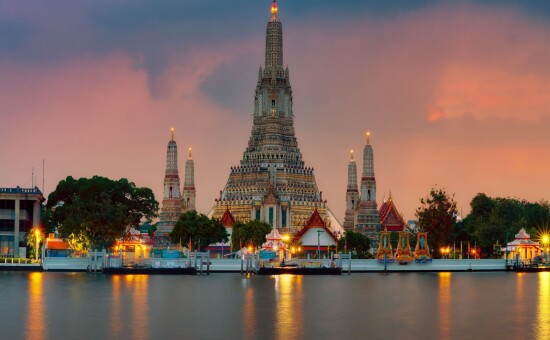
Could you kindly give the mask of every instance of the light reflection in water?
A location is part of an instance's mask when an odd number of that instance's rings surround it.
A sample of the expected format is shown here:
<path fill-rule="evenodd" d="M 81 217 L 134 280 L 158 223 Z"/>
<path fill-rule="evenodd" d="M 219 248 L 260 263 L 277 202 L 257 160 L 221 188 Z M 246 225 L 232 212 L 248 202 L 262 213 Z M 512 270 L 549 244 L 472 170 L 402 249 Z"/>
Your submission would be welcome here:
<path fill-rule="evenodd" d="M 550 339 L 550 272 L 539 272 L 538 291 L 538 298 L 536 324 L 535 334 L 537 339 Z"/>
<path fill-rule="evenodd" d="M 243 282 L 245 290 L 244 313 L 244 334 L 246 339 L 256 339 L 256 312 L 254 296 L 254 289 L 248 284 L 250 283 L 249 279 L 244 279 Z"/>
<path fill-rule="evenodd" d="M 44 311 L 43 280 L 43 272 L 34 272 L 29 274 L 29 296 L 27 312 L 26 335 L 26 339 L 30 340 L 33 339 L 44 339 L 45 323 L 44 317 L 45 309 Z"/>
<path fill-rule="evenodd" d="M 517 330 L 515 335 L 519 337 L 520 336 L 524 335 L 524 330 L 526 319 L 524 288 L 524 284 L 525 274 L 523 273 L 516 273 L 516 286 L 515 293 L 516 291 L 515 304 L 515 310 L 514 308 L 516 325 L 515 329 Z"/>
<path fill-rule="evenodd" d="M 303 300 L 302 283 L 302 276 L 298 276 L 287 274 L 274 276 L 275 280 L 276 304 L 276 334 L 278 339 L 286 339 L 301 338 L 303 332 L 302 330 L 303 322 L 302 318 L 303 308 L 302 304 Z"/>
<path fill-rule="evenodd" d="M 132 333 L 132 339 L 149 339 L 148 314 L 149 307 L 148 302 L 148 275 L 126 275 L 125 278 L 127 288 L 132 292 L 132 323 L 131 327 Z"/>
<path fill-rule="evenodd" d="M 121 302 L 121 298 L 120 293 L 121 287 L 120 276 L 116 275 L 112 275 L 112 299 L 111 316 L 110 320 L 112 332 L 114 338 L 119 338 L 120 334 L 121 326 L 121 305 L 120 307 Z"/>
<path fill-rule="evenodd" d="M 439 327 L 440 331 L 439 338 L 444 339 L 450 338 L 451 318 L 451 272 L 443 272 L 439 274 Z"/>

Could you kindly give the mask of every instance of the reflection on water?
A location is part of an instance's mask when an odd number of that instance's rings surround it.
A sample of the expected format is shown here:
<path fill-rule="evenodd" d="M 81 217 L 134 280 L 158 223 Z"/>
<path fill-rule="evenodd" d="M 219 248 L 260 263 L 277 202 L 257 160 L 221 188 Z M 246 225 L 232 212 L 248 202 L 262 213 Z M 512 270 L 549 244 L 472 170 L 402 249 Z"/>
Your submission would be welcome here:
<path fill-rule="evenodd" d="M 245 291 L 244 312 L 244 317 L 243 321 L 244 325 L 244 334 L 246 339 L 255 339 L 256 335 L 255 331 L 257 326 L 256 321 L 256 311 L 254 297 L 254 289 L 248 284 L 250 283 L 249 279 L 243 279 L 243 283 Z"/>
<path fill-rule="evenodd" d="M 212 275 L 208 277 L 168 276 L 113 276 L 55 273 L 0 273 L 0 318 L 2 325 L 0 339 L 68 339 L 89 338 L 98 339 L 145 338 L 174 339 L 178 338 L 201 339 L 272 339 L 365 338 L 404 339 L 420 333 L 424 339 L 475 339 L 487 337 L 498 339 L 550 339 L 550 273 L 520 274 L 504 273 L 456 273 L 385 275 L 368 274 L 337 277 L 306 277 L 287 275 L 270 277 L 256 276 L 246 279 L 239 275 Z"/>
<path fill-rule="evenodd" d="M 110 320 L 111 328 L 111 333 L 115 338 L 119 338 L 121 331 L 121 289 L 120 276 L 114 275 L 112 278 L 112 297 L 111 316 Z"/>
<path fill-rule="evenodd" d="M 542 272 L 538 274 L 539 278 L 538 287 L 538 295 L 537 314 L 535 326 L 535 332 L 537 339 L 550 339 L 550 272 Z"/>
<path fill-rule="evenodd" d="M 302 334 L 303 320 L 302 322 L 303 308 L 302 304 L 303 300 L 302 283 L 302 276 L 298 276 L 287 274 L 283 275 L 273 276 L 275 280 L 276 306 L 276 322 L 277 338 L 282 339 L 287 339 L 300 338 Z"/>
<path fill-rule="evenodd" d="M 26 335 L 26 339 L 30 340 L 33 339 L 42 339 L 45 328 L 44 312 L 43 279 L 44 273 L 40 272 L 29 273 L 29 290 L 27 312 Z"/>
<path fill-rule="evenodd" d="M 148 283 L 149 275 L 126 275 L 125 278 L 127 288 L 131 290 L 132 294 L 132 339 L 145 339 L 149 338 L 148 311 L 149 311 L 148 300 Z"/>
<path fill-rule="evenodd" d="M 451 272 L 444 272 L 439 274 L 439 295 L 439 338 L 444 339 L 450 338 L 451 314 Z"/>

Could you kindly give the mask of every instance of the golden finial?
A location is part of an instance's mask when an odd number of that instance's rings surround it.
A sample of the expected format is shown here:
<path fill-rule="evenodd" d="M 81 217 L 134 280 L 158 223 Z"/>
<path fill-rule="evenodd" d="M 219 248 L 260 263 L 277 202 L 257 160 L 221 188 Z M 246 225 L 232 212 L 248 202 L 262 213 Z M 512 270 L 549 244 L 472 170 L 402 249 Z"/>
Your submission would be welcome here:
<path fill-rule="evenodd" d="M 271 10 L 272 16 L 276 16 L 278 12 L 278 8 L 277 5 L 276 0 L 273 0 L 272 7 L 271 5 Z"/>
<path fill-rule="evenodd" d="M 350 153 L 351 161 L 355 160 L 354 159 L 354 150 L 352 149 L 351 148 Z"/>
<path fill-rule="evenodd" d="M 390 189 L 389 194 L 389 201 L 392 201 L 392 194 Z"/>
<path fill-rule="evenodd" d="M 192 159 L 192 149 L 190 146 L 188 149 L 188 159 Z"/>
<path fill-rule="evenodd" d="M 171 140 L 174 141 L 174 129 L 172 126 L 171 131 Z"/>
<path fill-rule="evenodd" d="M 367 130 L 366 135 L 367 141 L 367 145 L 371 144 L 370 143 L 370 132 L 371 131 Z"/>

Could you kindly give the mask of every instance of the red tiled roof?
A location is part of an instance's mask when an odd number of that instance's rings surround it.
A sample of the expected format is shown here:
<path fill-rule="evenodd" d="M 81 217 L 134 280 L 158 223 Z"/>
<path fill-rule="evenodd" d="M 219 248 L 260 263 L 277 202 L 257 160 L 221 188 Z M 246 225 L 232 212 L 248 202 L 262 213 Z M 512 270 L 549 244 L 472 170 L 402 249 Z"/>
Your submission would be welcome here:
<path fill-rule="evenodd" d="M 391 197 L 381 205 L 379 210 L 380 222 L 383 228 L 387 228 L 388 231 L 401 231 L 406 228 L 407 225 L 397 210 L 393 201 Z"/>
<path fill-rule="evenodd" d="M 225 212 L 220 220 L 221 224 L 225 227 L 233 227 L 235 223 L 235 220 L 228 207 L 227 207 Z"/>
<path fill-rule="evenodd" d="M 328 228 L 325 223 L 322 219 L 316 207 L 315 209 L 303 228 L 299 231 L 293 236 L 294 241 L 298 241 L 307 231 L 308 229 L 313 228 L 321 228 L 336 242 L 337 242 L 337 238 Z"/>

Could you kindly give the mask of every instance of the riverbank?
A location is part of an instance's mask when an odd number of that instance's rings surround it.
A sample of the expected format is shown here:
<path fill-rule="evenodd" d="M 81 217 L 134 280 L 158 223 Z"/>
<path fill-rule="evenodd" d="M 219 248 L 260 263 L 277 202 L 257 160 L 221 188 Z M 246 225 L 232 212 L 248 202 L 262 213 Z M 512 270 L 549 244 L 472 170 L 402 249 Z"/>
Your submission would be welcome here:
<path fill-rule="evenodd" d="M 505 261 L 501 259 L 483 259 L 443 260 L 434 260 L 430 263 L 410 263 L 406 265 L 401 265 L 397 263 L 389 263 L 385 266 L 376 260 L 352 259 L 351 264 L 345 259 L 342 264 L 342 270 L 344 274 L 349 273 L 412 272 L 467 272 L 506 271 Z M 0 264 L 0 271 L 64 271 L 68 272 L 87 271 L 91 268 L 97 268 L 95 271 L 101 272 L 101 265 L 97 266 L 90 266 L 90 261 L 86 258 L 73 259 L 69 258 L 58 258 L 52 259 L 46 258 L 43 264 Z M 243 267 L 241 259 L 210 259 L 210 264 L 209 269 L 210 273 L 240 273 Z M 321 262 L 318 263 L 319 267 L 321 267 Z"/>

